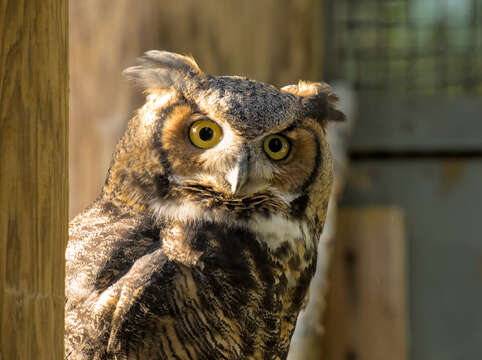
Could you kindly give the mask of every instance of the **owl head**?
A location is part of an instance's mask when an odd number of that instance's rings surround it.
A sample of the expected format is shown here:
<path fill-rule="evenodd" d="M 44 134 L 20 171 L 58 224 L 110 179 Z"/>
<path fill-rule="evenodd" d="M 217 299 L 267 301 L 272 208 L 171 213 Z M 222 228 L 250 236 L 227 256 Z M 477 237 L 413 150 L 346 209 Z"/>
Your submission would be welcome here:
<path fill-rule="evenodd" d="M 139 65 L 126 69 L 123 74 L 146 92 L 146 102 L 129 124 L 126 133 L 118 144 L 104 189 L 104 196 L 113 201 L 122 202 L 131 208 L 143 211 L 155 204 L 172 205 L 187 201 L 196 202 L 205 208 L 235 216 L 248 216 L 257 212 L 267 213 L 277 211 L 289 216 L 318 216 L 327 205 L 332 179 L 332 165 L 324 130 L 328 120 L 343 120 L 343 114 L 335 108 L 337 98 L 327 84 L 302 82 L 279 89 L 274 86 L 236 76 L 213 76 L 203 73 L 192 58 L 164 51 L 149 51 L 139 59 Z"/>

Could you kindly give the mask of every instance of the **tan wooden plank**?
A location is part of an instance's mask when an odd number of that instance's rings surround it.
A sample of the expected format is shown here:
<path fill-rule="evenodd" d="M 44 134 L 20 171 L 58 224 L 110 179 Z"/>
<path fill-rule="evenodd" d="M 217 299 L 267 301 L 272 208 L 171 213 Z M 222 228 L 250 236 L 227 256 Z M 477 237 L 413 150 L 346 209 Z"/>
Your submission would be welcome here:
<path fill-rule="evenodd" d="M 329 285 L 326 318 L 325 360 L 403 360 L 407 359 L 406 316 L 405 242 L 403 215 L 399 209 L 392 207 L 372 207 L 374 208 L 342 209 L 339 217 Z"/>
<path fill-rule="evenodd" d="M 64 253 L 67 240 L 68 205 L 68 37 L 68 0 L 29 1 L 23 0 L 1 0 L 0 5 L 0 100 L 0 203 L 2 207 L 0 214 L 0 359 L 61 359 L 63 355 L 64 275 Z"/>

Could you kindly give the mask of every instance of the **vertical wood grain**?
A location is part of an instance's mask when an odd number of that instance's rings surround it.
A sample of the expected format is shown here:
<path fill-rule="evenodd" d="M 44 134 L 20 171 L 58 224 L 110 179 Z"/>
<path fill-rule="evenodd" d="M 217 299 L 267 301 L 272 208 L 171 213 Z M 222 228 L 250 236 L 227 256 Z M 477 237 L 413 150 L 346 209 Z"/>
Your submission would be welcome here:
<path fill-rule="evenodd" d="M 407 360 L 406 319 L 406 310 L 405 239 L 403 215 L 399 209 L 391 207 L 373 207 L 375 208 L 341 209 L 339 216 L 327 299 L 328 303 L 326 314 L 325 359 L 334 360 Z"/>
<path fill-rule="evenodd" d="M 2 207 L 0 220 L 0 359 L 59 359 L 63 357 L 64 273 L 64 252 L 67 240 L 68 204 L 68 158 L 67 154 L 68 132 L 68 0 L 25 1 L 19 0 L 0 0 L 0 203 Z"/>
<path fill-rule="evenodd" d="M 175 3 L 163 4 L 160 34 L 160 44 L 170 50 L 194 55 L 203 70 L 216 75 L 242 75 L 279 86 L 295 83 L 301 79 L 320 80 L 322 67 L 323 31 L 323 21 L 322 0 L 269 0 L 259 1 L 255 0 L 235 1 L 216 0 L 203 2 L 194 0 L 185 0 Z"/>

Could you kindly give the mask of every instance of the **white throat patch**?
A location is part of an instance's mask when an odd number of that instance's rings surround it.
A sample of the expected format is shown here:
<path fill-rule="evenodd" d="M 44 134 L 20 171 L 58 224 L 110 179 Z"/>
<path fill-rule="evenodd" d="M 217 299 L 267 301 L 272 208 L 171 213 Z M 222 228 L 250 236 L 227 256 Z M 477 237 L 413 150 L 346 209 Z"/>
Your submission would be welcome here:
<path fill-rule="evenodd" d="M 165 220 L 176 221 L 184 223 L 192 223 L 201 221 L 214 222 L 223 225 L 240 227 L 254 232 L 258 240 L 264 242 L 273 252 L 286 242 L 293 248 L 302 242 L 307 249 L 312 249 L 315 245 L 307 223 L 302 220 L 290 219 L 281 215 L 274 214 L 269 217 L 262 215 L 255 215 L 251 218 L 247 220 L 238 219 L 234 218 L 222 210 L 212 210 L 204 208 L 200 204 L 190 200 L 184 200 L 181 204 L 172 202 L 153 201 L 150 206 L 154 218 L 160 221 Z"/>

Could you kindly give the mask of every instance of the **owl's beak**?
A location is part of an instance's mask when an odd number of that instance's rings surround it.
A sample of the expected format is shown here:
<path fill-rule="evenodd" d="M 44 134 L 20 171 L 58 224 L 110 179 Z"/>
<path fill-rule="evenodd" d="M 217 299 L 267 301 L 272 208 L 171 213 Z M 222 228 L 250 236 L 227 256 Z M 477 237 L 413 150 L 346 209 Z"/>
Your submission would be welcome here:
<path fill-rule="evenodd" d="M 233 169 L 229 172 L 227 176 L 227 180 L 231 186 L 231 192 L 233 195 L 237 195 L 245 184 L 248 178 L 249 158 L 249 154 L 248 149 L 244 148 L 241 151 L 236 164 Z"/>

